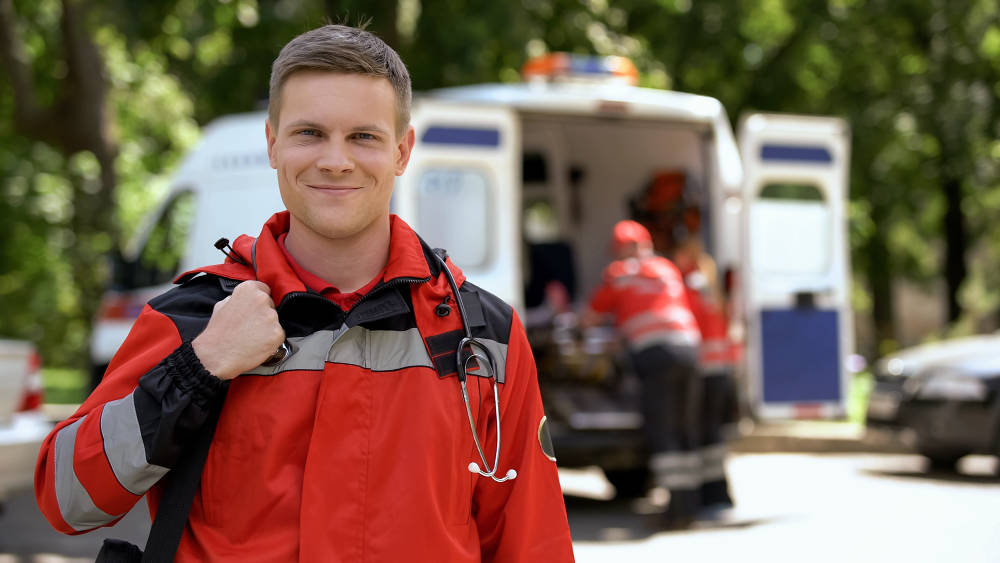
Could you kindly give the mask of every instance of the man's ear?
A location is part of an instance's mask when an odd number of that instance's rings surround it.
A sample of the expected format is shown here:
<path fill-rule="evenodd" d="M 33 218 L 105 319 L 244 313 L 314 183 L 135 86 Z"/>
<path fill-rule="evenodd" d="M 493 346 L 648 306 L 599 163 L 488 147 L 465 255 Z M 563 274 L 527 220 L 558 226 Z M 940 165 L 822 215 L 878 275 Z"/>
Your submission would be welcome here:
<path fill-rule="evenodd" d="M 415 133 L 413 127 L 409 126 L 403 135 L 397 147 L 397 154 L 395 175 L 399 176 L 403 174 L 406 168 L 412 152 L 415 142 Z"/>
<path fill-rule="evenodd" d="M 270 165 L 273 169 L 277 169 L 276 157 L 275 155 L 274 146 L 277 139 L 277 131 L 272 129 L 269 119 L 265 119 L 265 131 L 269 161 Z"/>

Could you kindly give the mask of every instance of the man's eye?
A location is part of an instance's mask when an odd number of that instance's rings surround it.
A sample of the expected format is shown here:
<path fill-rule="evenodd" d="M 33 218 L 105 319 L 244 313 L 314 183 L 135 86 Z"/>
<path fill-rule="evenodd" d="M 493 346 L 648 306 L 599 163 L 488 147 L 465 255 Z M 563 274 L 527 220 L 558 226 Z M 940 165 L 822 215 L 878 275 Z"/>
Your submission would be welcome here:
<path fill-rule="evenodd" d="M 318 130 L 314 129 L 305 129 L 297 131 L 296 135 L 315 136 L 319 136 L 320 134 Z"/>
<path fill-rule="evenodd" d="M 361 140 L 376 140 L 379 138 L 371 133 L 360 132 L 355 134 L 355 137 Z"/>

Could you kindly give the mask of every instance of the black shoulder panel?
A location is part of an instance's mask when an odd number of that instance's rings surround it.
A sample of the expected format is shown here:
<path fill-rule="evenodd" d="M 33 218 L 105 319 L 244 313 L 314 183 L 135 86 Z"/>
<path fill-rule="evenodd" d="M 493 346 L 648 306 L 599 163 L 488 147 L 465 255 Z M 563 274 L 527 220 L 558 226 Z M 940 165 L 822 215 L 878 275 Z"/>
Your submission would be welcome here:
<path fill-rule="evenodd" d="M 467 281 L 459 288 L 463 299 L 466 304 L 470 327 L 474 336 L 493 340 L 501 344 L 508 344 L 513 318 L 513 308 L 505 302 L 491 293 Z M 476 319 L 478 313 L 482 315 Z"/>
<path fill-rule="evenodd" d="M 155 310 L 165 315 L 173 321 L 183 341 L 189 341 L 198 335 L 203 330 L 211 316 L 215 303 L 223 299 L 232 292 L 231 288 L 227 291 L 220 278 L 213 275 L 201 275 L 150 300 L 149 305 Z"/>

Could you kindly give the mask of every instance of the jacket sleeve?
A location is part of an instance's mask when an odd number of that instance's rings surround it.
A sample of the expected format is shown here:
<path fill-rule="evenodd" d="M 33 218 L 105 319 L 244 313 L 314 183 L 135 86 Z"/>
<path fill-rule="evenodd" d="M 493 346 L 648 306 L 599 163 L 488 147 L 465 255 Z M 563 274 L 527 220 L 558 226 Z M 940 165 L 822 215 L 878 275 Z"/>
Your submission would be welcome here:
<path fill-rule="evenodd" d="M 607 267 L 602 276 L 602 283 L 595 291 L 590 301 L 589 305 L 590 309 L 598 313 L 611 313 L 615 309 L 617 302 L 617 298 L 616 291 L 613 284 L 613 279 L 610 273 L 610 267 Z"/>
<path fill-rule="evenodd" d="M 205 371 L 187 340 L 182 339 L 175 320 L 147 305 L 111 364 L 102 382 L 74 415 L 56 426 L 42 445 L 35 473 L 35 494 L 41 511 L 56 530 L 68 534 L 77 534 L 116 523 L 173 466 L 184 447 L 206 420 L 211 406 L 223 396 L 226 384 Z M 200 319 L 188 317 L 185 321 L 189 327 L 197 325 Z"/>
<path fill-rule="evenodd" d="M 556 463 L 543 450 L 543 443 L 549 437 L 541 426 L 544 415 L 533 357 L 521 322 L 515 313 L 512 321 L 506 361 L 506 382 L 500 388 L 501 440 L 498 475 L 504 475 L 511 467 L 518 473 L 515 479 L 499 484 L 488 478 L 477 478 L 474 494 L 474 514 L 480 537 L 483 561 L 490 563 L 541 561 L 548 563 L 561 563 L 574 561 L 570 533 Z M 496 429 L 489 423 L 484 450 L 490 452 L 496 447 Z M 494 420 L 491 396 L 488 411 L 481 420 Z M 551 454 L 550 441 L 546 446 Z"/>

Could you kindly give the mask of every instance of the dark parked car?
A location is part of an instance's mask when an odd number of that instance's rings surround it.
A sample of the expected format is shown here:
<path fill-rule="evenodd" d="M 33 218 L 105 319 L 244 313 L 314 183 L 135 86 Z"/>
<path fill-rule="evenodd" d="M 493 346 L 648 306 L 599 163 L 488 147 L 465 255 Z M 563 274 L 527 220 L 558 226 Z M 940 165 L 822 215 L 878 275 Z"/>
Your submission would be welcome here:
<path fill-rule="evenodd" d="M 1000 332 L 994 334 L 955 339 L 922 345 L 904 350 L 882 359 L 876 364 L 874 384 L 867 411 L 867 425 L 870 431 L 895 433 L 910 443 L 937 468 L 954 468 L 959 459 L 968 454 L 1000 455 Z"/>

